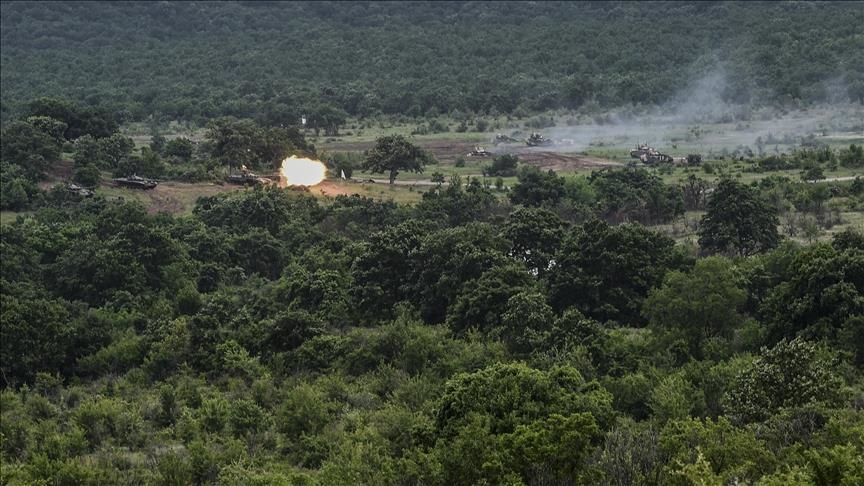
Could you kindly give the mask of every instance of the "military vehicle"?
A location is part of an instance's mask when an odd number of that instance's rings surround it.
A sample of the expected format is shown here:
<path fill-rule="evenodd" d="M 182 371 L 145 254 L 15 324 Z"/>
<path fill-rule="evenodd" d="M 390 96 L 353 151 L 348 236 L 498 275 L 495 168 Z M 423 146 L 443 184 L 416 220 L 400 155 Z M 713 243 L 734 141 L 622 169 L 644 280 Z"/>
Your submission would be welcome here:
<path fill-rule="evenodd" d="M 146 190 L 155 188 L 158 184 L 158 182 L 154 180 L 144 178 L 133 174 L 127 177 L 115 178 L 113 180 L 116 185 L 124 187 Z"/>
<path fill-rule="evenodd" d="M 227 182 L 240 185 L 268 185 L 273 182 L 265 177 L 261 177 L 251 172 L 245 173 L 232 173 L 227 178 Z"/>
<path fill-rule="evenodd" d="M 91 190 L 74 183 L 70 183 L 66 185 L 66 190 L 81 197 L 88 198 L 93 196 L 94 192 Z"/>
<path fill-rule="evenodd" d="M 701 164 L 702 160 L 702 155 L 700 154 L 688 154 L 686 158 L 686 163 L 689 165 L 697 165 Z"/>
<path fill-rule="evenodd" d="M 553 141 L 536 132 L 535 132 L 530 135 L 526 141 L 526 143 L 529 147 L 542 146 L 548 146 L 553 145 Z"/>
<path fill-rule="evenodd" d="M 268 185 L 272 182 L 271 180 L 251 172 L 245 166 L 241 166 L 240 172 L 231 173 L 227 178 L 227 182 L 240 185 Z"/>
<path fill-rule="evenodd" d="M 492 153 L 487 151 L 485 148 L 477 146 L 474 150 L 468 153 L 467 156 L 472 157 L 489 157 L 493 155 Z"/>
<path fill-rule="evenodd" d="M 654 149 L 650 147 L 646 144 L 638 144 L 634 150 L 630 151 L 630 157 L 639 159 L 643 155 L 649 153 L 650 151 L 654 151 Z"/>
<path fill-rule="evenodd" d="M 646 144 L 639 144 L 635 149 L 630 152 L 631 157 L 639 159 L 643 163 L 647 165 L 651 165 L 659 163 L 671 163 L 675 160 L 670 155 L 663 154 Z"/>
<path fill-rule="evenodd" d="M 519 140 L 515 138 L 499 133 L 498 135 L 497 133 L 493 142 L 496 146 L 497 145 L 501 143 L 514 143 L 519 142 Z"/>

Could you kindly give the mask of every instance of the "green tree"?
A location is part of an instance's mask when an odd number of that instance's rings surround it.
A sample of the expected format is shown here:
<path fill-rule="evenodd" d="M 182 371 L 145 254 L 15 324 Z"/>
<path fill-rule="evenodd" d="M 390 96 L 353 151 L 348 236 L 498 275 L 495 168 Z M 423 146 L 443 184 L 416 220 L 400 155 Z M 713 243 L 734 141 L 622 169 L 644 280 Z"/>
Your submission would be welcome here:
<path fill-rule="evenodd" d="M 862 333 L 856 329 L 864 312 L 864 250 L 855 247 L 839 251 L 827 244 L 817 244 L 800 250 L 790 257 L 777 285 L 768 290 L 760 305 L 760 314 L 766 326 L 769 343 L 798 336 L 816 340 L 825 339 L 839 348 L 849 350 L 858 364 L 864 362 L 862 350 Z"/>
<path fill-rule="evenodd" d="M 736 377 L 726 395 L 726 408 L 730 417 L 739 422 L 746 423 L 761 421 L 776 413 L 781 409 L 821 403 L 831 405 L 837 404 L 843 395 L 843 381 L 836 371 L 835 359 L 824 354 L 815 344 L 798 338 L 789 341 L 784 339 L 772 348 L 763 348 L 758 358 L 746 369 Z"/>
<path fill-rule="evenodd" d="M 712 257 L 697 261 L 695 267 L 687 273 L 673 271 L 667 274 L 661 287 L 653 289 L 644 303 L 642 311 L 652 329 L 665 337 L 664 342 L 668 344 L 682 338 L 687 344 L 690 355 L 698 360 L 703 358 L 703 347 L 706 340 L 718 337 L 726 342 L 732 339 L 734 330 L 740 325 L 744 318 L 741 313 L 747 298 L 741 275 L 727 259 L 720 257 Z"/>
<path fill-rule="evenodd" d="M 29 116 L 25 121 L 33 126 L 49 135 L 59 144 L 61 144 L 65 141 L 64 134 L 68 127 L 66 123 L 62 121 L 46 116 Z"/>
<path fill-rule="evenodd" d="M 527 425 L 556 413 L 566 416 L 576 413 L 589 413 L 599 422 L 605 422 L 611 411 L 611 395 L 595 383 L 587 383 L 576 370 L 568 366 L 542 371 L 518 363 L 510 364 L 498 363 L 472 373 L 461 373 L 447 381 L 442 396 L 435 424 L 441 437 L 452 437 L 458 434 L 460 428 L 470 424 L 473 413 L 490 417 L 489 430 L 494 434 L 513 433 L 519 425 Z"/>
<path fill-rule="evenodd" d="M 809 181 L 814 182 L 818 180 L 825 179 L 824 170 L 819 166 L 814 166 L 809 168 L 802 172 L 801 177 L 802 181 Z"/>
<path fill-rule="evenodd" d="M 546 208 L 524 207 L 517 207 L 510 215 L 509 219 L 503 227 L 501 232 L 502 236 L 511 242 L 510 256 L 525 261 L 530 269 L 542 275 L 548 270 L 555 254 L 559 248 L 565 233 L 566 224 L 557 214 Z"/>
<path fill-rule="evenodd" d="M 506 177 L 515 175 L 519 160 L 518 161 L 518 156 L 511 154 L 505 154 L 494 157 L 491 166 L 485 170 L 487 176 L 501 176 Z"/>
<path fill-rule="evenodd" d="M 0 156 L 4 162 L 18 165 L 22 168 L 25 176 L 32 181 L 38 181 L 49 167 L 60 158 L 60 144 L 47 133 L 28 123 L 21 121 L 15 121 L 4 126 L 0 135 Z"/>
<path fill-rule="evenodd" d="M 191 159 L 193 155 L 193 151 L 194 147 L 192 141 L 185 137 L 181 137 L 170 140 L 166 143 L 164 149 L 164 155 L 182 163 L 188 163 Z"/>
<path fill-rule="evenodd" d="M 513 187 L 508 196 L 512 203 L 527 206 L 556 206 L 565 193 L 565 184 L 564 179 L 551 170 L 545 173 L 541 172 L 538 168 L 528 165 L 524 165 L 519 169 L 518 181 Z"/>
<path fill-rule="evenodd" d="M 559 312 L 573 305 L 587 316 L 603 321 L 614 320 L 623 323 L 639 323 L 642 302 L 651 288 L 660 284 L 666 271 L 680 265 L 680 256 L 674 249 L 674 241 L 666 236 L 637 225 L 630 224 L 613 227 L 601 220 L 591 220 L 573 230 L 567 235 L 554 259 L 555 264 L 549 271 L 547 278 L 552 306 Z"/>
<path fill-rule="evenodd" d="M 410 142 L 404 136 L 398 135 L 378 137 L 375 145 L 367 154 L 362 167 L 374 173 L 389 173 L 389 183 L 393 184 L 400 170 L 406 170 L 422 174 L 424 166 L 433 162 L 432 156 Z"/>
<path fill-rule="evenodd" d="M 3 181 L 1 186 L 2 190 L 0 194 L 0 207 L 4 210 L 20 211 L 26 208 L 30 203 L 30 199 L 26 189 L 27 181 L 20 178 L 16 178 L 8 181 Z"/>
<path fill-rule="evenodd" d="M 733 252 L 743 256 L 759 253 L 775 247 L 779 243 L 780 237 L 777 231 L 779 223 L 775 209 L 762 200 L 759 195 L 749 188 L 728 178 L 723 178 L 712 194 L 708 203 L 706 214 L 701 218 L 698 232 L 699 236 L 699 244 L 703 250 L 711 253 L 726 252 Z"/>
<path fill-rule="evenodd" d="M 31 380 L 38 371 L 52 372 L 65 371 L 69 361 L 74 328 L 70 323 L 70 315 L 62 301 L 39 298 L 20 298 L 11 296 L 5 287 L 2 296 L 2 318 L 0 322 L 3 338 L 0 346 L 4 378 L 18 384 Z"/>
<path fill-rule="evenodd" d="M 85 187 L 93 187 L 98 186 L 101 178 L 101 174 L 98 168 L 94 165 L 88 164 L 89 165 L 78 166 L 74 168 L 73 173 L 72 180 Z"/>

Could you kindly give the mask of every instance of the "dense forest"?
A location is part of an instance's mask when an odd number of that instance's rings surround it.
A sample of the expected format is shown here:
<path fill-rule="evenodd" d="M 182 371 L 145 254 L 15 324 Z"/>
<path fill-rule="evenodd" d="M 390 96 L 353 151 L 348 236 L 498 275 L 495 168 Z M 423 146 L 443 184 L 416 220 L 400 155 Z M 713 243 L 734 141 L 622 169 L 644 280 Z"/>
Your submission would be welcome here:
<path fill-rule="evenodd" d="M 578 485 L 864 485 L 864 227 L 864 152 L 855 119 L 833 140 L 813 130 L 780 147 L 779 133 L 714 154 L 691 154 L 673 165 L 603 160 L 575 171 L 547 170 L 544 158 L 562 157 L 540 146 L 444 161 L 436 156 L 484 137 L 494 114 L 538 113 L 513 130 L 555 126 L 549 109 L 590 110 L 668 102 L 694 77 L 725 71 L 724 102 L 748 104 L 860 103 L 864 94 L 864 10 L 859 3 L 515 3 L 257 2 L 2 2 L 2 120 L 0 154 L 0 485 Z M 228 186 L 226 176 L 236 168 L 274 174 L 289 155 L 322 159 L 338 197 L 301 186 Z M 346 118 L 406 116 L 412 123 L 369 135 L 338 135 L 345 150 L 326 150 Z M 471 124 L 436 136 L 430 124 L 458 112 L 478 115 Z M 114 186 L 111 179 L 134 174 L 160 180 L 149 192 Z M 189 210 L 142 205 L 143 194 L 190 198 Z M 354 171 L 388 176 L 390 182 L 351 179 Z M 393 184 L 426 170 L 422 187 Z M 171 132 L 176 120 L 192 121 L 193 130 Z M 419 116 L 432 135 L 413 136 Z M 372 185 L 382 198 L 351 193 Z"/>
<path fill-rule="evenodd" d="M 613 225 L 586 212 L 574 212 L 562 178 L 527 169 L 509 198 L 501 201 L 479 183 L 442 185 L 413 207 L 348 195 L 321 201 L 302 191 L 258 188 L 200 199 L 191 216 L 149 215 L 136 203 L 99 198 L 72 203 L 61 194 L 31 216 L 2 226 L 2 459 L 4 484 L 718 484 L 860 484 L 864 479 L 864 380 L 864 235 L 846 230 L 829 242 L 803 246 L 779 240 L 776 218 L 755 190 L 727 178 L 715 188 L 703 220 L 699 252 L 637 223 Z"/>
<path fill-rule="evenodd" d="M 705 73 L 723 72 L 728 81 L 722 94 L 725 102 L 793 104 L 827 101 L 864 101 L 864 40 L 861 36 L 864 12 L 858 2 L 719 3 L 707 2 L 556 3 L 342 2 L 7 2 L 0 6 L 3 120 L 21 114 L 24 103 L 46 94 L 109 108 L 124 120 L 154 118 L 203 120 L 220 115 L 255 117 L 274 123 L 296 123 L 302 113 L 314 124 L 347 116 L 366 117 L 377 113 L 428 116 L 453 113 L 528 113 L 557 108 L 604 108 L 633 104 L 650 105 L 664 102 Z"/>

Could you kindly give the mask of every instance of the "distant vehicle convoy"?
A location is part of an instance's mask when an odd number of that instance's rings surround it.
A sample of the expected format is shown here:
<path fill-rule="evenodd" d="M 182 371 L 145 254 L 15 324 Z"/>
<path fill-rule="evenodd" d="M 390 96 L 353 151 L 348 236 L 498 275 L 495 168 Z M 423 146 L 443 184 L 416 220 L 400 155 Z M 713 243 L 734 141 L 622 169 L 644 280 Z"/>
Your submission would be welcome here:
<path fill-rule="evenodd" d="M 522 140 L 499 133 L 495 137 L 492 142 L 496 145 L 504 143 L 515 143 L 524 142 L 528 147 L 549 146 L 556 144 L 553 140 L 545 137 L 541 134 L 537 132 L 532 132 L 526 140 Z"/>
<path fill-rule="evenodd" d="M 114 183 L 119 186 L 137 189 L 147 190 L 155 188 L 158 184 L 158 182 L 154 180 L 141 177 L 133 174 L 133 175 L 113 179 Z"/>

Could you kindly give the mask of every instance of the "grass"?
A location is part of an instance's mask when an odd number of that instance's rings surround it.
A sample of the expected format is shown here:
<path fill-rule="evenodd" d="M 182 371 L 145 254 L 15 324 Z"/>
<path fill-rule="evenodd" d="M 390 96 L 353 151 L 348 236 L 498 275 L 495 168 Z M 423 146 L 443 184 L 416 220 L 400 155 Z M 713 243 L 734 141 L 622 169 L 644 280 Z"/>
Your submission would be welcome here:
<path fill-rule="evenodd" d="M 26 211 L 18 212 L 5 210 L 0 212 L 0 226 L 10 224 L 15 222 L 19 216 L 25 218 L 30 215 L 34 213 L 34 211 Z"/>

